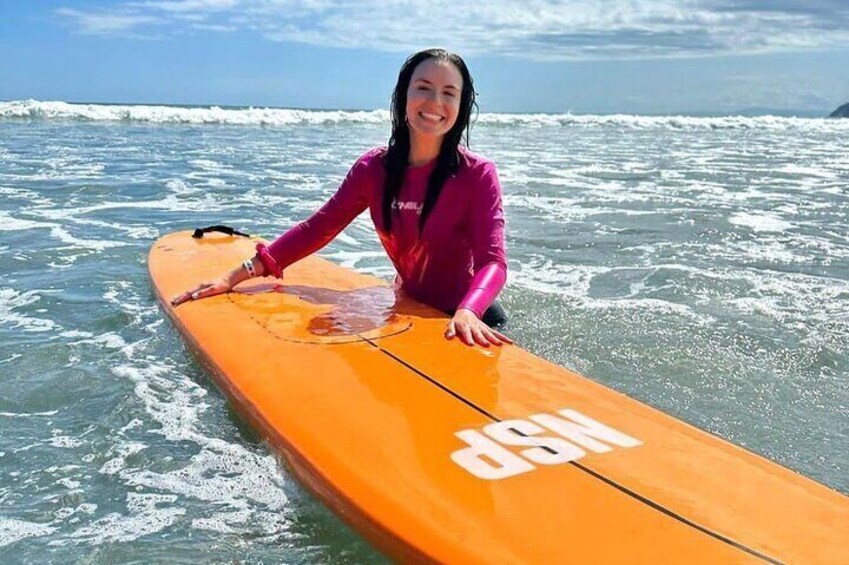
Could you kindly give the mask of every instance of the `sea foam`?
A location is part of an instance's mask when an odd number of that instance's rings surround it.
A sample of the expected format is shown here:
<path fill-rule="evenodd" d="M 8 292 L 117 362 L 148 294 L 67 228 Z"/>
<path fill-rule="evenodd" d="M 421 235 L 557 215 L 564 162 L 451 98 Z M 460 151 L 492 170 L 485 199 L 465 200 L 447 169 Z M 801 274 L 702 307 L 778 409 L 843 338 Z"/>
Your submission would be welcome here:
<path fill-rule="evenodd" d="M 390 117 L 388 110 L 320 110 L 244 107 L 94 104 L 31 100 L 0 101 L 0 119 L 14 119 L 156 123 L 282 126 L 303 125 L 364 124 L 389 125 Z M 769 115 L 752 117 L 742 116 L 700 117 L 675 115 L 663 116 L 642 116 L 623 114 L 591 115 L 569 113 L 480 113 L 475 120 L 479 124 L 497 126 L 559 127 L 697 130 L 736 129 L 779 130 L 849 131 L 849 120 L 818 118 L 782 117 Z"/>
<path fill-rule="evenodd" d="M 125 105 L 79 104 L 56 101 L 25 100 L 21 101 L 0 102 L 0 119 L 16 118 L 21 119 L 85 121 L 110 121 L 152 123 L 285 126 L 294 125 L 312 125 L 346 123 L 389 123 L 389 114 L 386 110 L 363 111 L 284 109 L 274 108 L 222 108 L 218 106 L 202 107 L 190 107 L 150 105 Z"/>

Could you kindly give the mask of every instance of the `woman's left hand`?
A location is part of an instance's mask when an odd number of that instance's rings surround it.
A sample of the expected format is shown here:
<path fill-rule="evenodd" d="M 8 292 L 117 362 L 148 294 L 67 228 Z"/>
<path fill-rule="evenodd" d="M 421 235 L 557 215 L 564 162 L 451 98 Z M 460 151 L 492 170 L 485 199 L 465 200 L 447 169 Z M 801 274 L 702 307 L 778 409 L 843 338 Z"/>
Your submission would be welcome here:
<path fill-rule="evenodd" d="M 457 336 L 466 344 L 471 346 L 476 343 L 481 346 L 488 347 L 491 345 L 501 345 L 504 343 L 514 343 L 509 338 L 488 326 L 482 321 L 477 316 L 472 310 L 464 308 L 458 309 L 449 323 L 445 335 L 449 340 Z"/>

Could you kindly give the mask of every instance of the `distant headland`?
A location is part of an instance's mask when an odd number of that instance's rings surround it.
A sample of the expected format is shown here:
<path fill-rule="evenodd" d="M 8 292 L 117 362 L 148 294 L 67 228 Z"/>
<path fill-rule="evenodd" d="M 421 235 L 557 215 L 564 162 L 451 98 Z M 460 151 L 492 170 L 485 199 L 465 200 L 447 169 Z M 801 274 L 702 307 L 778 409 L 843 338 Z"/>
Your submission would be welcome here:
<path fill-rule="evenodd" d="M 839 107 L 833 112 L 830 115 L 831 118 L 849 118 L 849 102 Z"/>

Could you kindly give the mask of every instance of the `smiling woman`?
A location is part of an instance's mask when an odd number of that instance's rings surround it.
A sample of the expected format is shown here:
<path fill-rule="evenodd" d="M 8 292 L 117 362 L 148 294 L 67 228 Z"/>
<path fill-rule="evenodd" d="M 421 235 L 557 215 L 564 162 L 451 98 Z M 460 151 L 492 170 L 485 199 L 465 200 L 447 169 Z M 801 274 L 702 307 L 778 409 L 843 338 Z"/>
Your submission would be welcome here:
<path fill-rule="evenodd" d="M 392 131 L 388 146 L 369 150 L 355 163 L 335 195 L 310 218 L 293 227 L 269 246 L 258 245 L 257 254 L 222 278 L 201 284 L 173 299 L 174 305 L 231 291 L 235 285 L 247 279 L 268 274 L 280 277 L 286 268 L 324 246 L 368 207 L 382 243 L 397 271 L 396 286 L 399 291 L 451 315 L 445 334 L 449 340 L 458 335 L 465 344 L 485 346 L 508 344 L 511 340 L 493 328 L 507 321 L 504 312 L 494 300 L 505 284 L 507 267 L 504 246 L 504 220 L 500 186 L 493 163 L 467 150 L 471 111 L 476 107 L 473 80 L 461 56 L 439 49 L 431 49 L 411 55 L 401 69 L 392 98 Z M 466 146 L 460 145 L 465 132 Z"/>

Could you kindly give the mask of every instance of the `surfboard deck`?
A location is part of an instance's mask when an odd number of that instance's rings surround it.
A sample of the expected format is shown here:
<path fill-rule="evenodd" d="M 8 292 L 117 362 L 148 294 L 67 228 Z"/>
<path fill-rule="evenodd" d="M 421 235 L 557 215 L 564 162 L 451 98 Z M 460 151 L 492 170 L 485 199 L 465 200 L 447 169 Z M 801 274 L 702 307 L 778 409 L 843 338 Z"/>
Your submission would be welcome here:
<path fill-rule="evenodd" d="M 171 307 L 170 299 L 201 281 L 217 277 L 251 256 L 257 240 L 216 234 L 195 240 L 188 231 L 165 235 L 152 246 L 147 264 L 159 300 L 192 352 L 241 413 L 279 451 L 296 477 L 328 506 L 390 557 L 405 562 L 493 563 L 846 563 L 849 552 L 849 497 L 568 370 L 545 361 L 516 346 L 472 347 L 444 339 L 445 315 L 402 296 L 380 280 L 311 256 L 287 268 L 283 281 L 265 277 L 244 282 L 231 293 Z"/>

